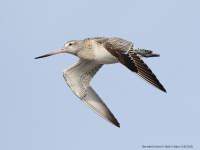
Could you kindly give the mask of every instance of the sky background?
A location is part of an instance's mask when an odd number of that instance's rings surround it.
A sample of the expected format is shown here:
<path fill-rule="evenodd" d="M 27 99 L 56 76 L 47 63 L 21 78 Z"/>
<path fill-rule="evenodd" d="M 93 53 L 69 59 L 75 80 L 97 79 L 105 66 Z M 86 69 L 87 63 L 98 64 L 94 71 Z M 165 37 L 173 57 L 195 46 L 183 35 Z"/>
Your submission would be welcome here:
<path fill-rule="evenodd" d="M 199 48 L 200 30 L 200 1 L 196 0 L 126 0 L 121 1 L 111 0 L 59 0 L 55 1 L 41 0 L 30 1 L 24 0 L 0 0 L 0 7 L 0 102 L 0 150 L 106 150 L 135 150 L 139 150 L 148 145 L 169 146 L 193 145 L 194 150 L 200 150 L 200 75 L 199 60 L 200 52 Z M 162 57 L 156 58 L 147 58 L 143 59 L 156 75 L 167 91 L 166 94 L 145 82 L 121 64 L 104 65 L 92 80 L 91 85 L 107 105 L 118 120 L 121 127 L 116 127 L 96 114 L 77 97 L 73 93 L 64 80 L 62 73 L 64 69 L 77 62 L 79 58 L 69 54 L 61 54 L 46 58 L 35 60 L 34 58 L 60 49 L 68 40 L 80 40 L 92 37 L 119 37 L 134 42 L 135 46 L 153 51 Z"/>

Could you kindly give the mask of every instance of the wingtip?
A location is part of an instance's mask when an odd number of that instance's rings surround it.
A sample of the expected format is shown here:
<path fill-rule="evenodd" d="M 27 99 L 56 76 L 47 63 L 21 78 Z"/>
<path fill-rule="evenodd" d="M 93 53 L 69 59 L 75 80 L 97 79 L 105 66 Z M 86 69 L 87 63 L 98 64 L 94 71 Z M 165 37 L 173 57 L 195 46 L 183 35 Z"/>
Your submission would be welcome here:
<path fill-rule="evenodd" d="M 109 119 L 103 118 L 105 119 L 115 126 L 120 128 L 120 124 L 114 116 L 115 120 L 116 121 L 107 120 Z"/>
<path fill-rule="evenodd" d="M 164 91 L 163 92 L 167 93 L 167 92 L 164 88 L 160 90 Z"/>
<path fill-rule="evenodd" d="M 115 117 L 116 121 L 114 124 L 116 126 L 120 128 L 120 124 L 116 118 Z"/>

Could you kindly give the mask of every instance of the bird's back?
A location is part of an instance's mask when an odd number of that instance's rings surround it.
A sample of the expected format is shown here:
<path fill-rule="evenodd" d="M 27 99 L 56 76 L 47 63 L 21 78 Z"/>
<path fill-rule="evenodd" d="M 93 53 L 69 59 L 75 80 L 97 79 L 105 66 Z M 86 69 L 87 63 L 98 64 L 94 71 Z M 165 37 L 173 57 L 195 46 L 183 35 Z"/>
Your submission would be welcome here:
<path fill-rule="evenodd" d="M 77 55 L 78 57 L 83 59 L 89 61 L 99 64 L 109 64 L 116 63 L 119 61 L 106 49 L 105 48 L 102 43 L 96 42 L 99 40 L 104 39 L 106 38 L 100 37 L 96 37 L 94 38 L 88 38 L 84 40 L 83 41 L 82 49 Z"/>

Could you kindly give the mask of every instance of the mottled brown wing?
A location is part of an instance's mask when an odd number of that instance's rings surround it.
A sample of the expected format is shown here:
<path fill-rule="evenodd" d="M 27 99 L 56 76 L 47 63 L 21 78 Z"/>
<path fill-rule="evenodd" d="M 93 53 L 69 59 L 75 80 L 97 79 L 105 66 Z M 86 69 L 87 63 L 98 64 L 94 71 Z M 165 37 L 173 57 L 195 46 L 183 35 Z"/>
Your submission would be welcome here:
<path fill-rule="evenodd" d="M 134 47 L 133 43 L 119 38 L 110 38 L 110 39 L 103 43 L 104 47 L 114 56 L 115 56 L 117 60 L 124 65 L 132 71 L 137 75 L 152 85 L 165 92 L 166 92 L 165 88 L 164 88 L 155 75 L 151 70 L 137 54 L 133 51 L 133 47 Z"/>
<path fill-rule="evenodd" d="M 134 63 L 137 68 L 138 71 L 137 72 L 133 72 L 137 75 L 152 85 L 165 92 L 166 92 L 165 88 L 163 86 L 159 81 L 155 75 L 151 70 L 144 62 L 136 53 L 132 53 L 134 54 L 130 54 L 131 58 L 133 59 Z"/>

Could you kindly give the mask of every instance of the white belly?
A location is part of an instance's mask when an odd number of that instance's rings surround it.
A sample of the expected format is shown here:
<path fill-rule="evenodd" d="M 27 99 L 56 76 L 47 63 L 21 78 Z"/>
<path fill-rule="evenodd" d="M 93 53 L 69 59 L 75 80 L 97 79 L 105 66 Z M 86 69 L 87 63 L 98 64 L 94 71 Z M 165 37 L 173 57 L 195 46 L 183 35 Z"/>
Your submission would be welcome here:
<path fill-rule="evenodd" d="M 95 48 L 94 53 L 95 54 L 95 58 L 94 62 L 100 64 L 109 64 L 118 63 L 119 61 L 111 54 L 102 46 L 97 47 L 99 48 Z"/>

